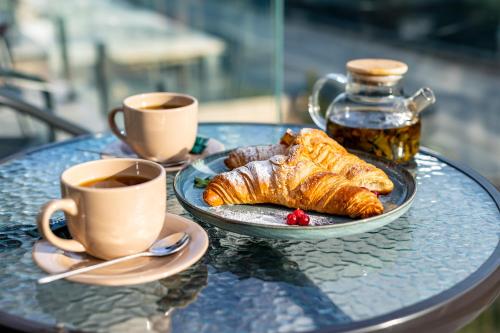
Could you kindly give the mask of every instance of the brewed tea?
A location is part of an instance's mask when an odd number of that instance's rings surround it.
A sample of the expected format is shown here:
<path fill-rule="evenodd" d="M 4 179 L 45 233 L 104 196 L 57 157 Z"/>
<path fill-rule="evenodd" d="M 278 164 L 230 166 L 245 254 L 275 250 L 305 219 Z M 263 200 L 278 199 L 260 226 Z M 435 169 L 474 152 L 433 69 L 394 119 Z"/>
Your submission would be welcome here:
<path fill-rule="evenodd" d="M 144 177 L 132 175 L 115 175 L 110 177 L 94 179 L 84 182 L 78 185 L 83 187 L 100 188 L 113 188 L 131 186 L 140 184 L 149 181 L 150 179 Z"/>
<path fill-rule="evenodd" d="M 421 123 L 418 119 L 416 121 L 402 124 L 398 127 L 388 127 L 387 123 L 381 122 L 370 123 L 370 128 L 366 127 L 367 123 L 366 119 L 371 117 L 366 111 L 363 118 L 357 116 L 354 111 L 348 121 L 339 122 L 332 116 L 327 122 L 327 134 L 346 148 L 355 149 L 367 152 L 377 156 L 400 163 L 408 162 L 419 150 Z M 363 119 L 366 122 L 362 125 L 355 120 Z M 395 123 L 394 120 L 391 125 Z"/>
<path fill-rule="evenodd" d="M 184 105 L 168 104 L 160 104 L 158 105 L 150 105 L 142 106 L 138 109 L 143 110 L 160 110 L 173 109 L 178 108 L 183 106 Z"/>

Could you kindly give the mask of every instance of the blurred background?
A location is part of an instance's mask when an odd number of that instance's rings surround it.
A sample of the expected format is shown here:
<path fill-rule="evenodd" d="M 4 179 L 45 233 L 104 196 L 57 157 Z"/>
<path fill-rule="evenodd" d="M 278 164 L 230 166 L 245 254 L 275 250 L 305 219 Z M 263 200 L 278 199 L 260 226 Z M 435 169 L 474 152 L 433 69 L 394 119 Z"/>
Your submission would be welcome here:
<path fill-rule="evenodd" d="M 138 0 L 1 0 L 0 5 L 0 159 L 23 149 L 87 132 L 107 131 L 106 113 L 129 95 L 151 91 L 177 91 L 195 95 L 200 101 L 200 121 L 312 123 L 306 110 L 307 99 L 317 78 L 331 72 L 345 73 L 345 64 L 349 59 L 371 57 L 391 58 L 405 62 L 410 66 L 404 82 L 405 92 L 409 94 L 424 86 L 432 87 L 438 102 L 423 114 L 422 143 L 449 158 L 463 162 L 479 171 L 500 189 L 500 0 Z M 462 332 L 500 332 L 500 307 L 498 302 L 466 328 Z M 338 87 L 327 87 L 323 100 L 330 101 L 340 92 Z"/>

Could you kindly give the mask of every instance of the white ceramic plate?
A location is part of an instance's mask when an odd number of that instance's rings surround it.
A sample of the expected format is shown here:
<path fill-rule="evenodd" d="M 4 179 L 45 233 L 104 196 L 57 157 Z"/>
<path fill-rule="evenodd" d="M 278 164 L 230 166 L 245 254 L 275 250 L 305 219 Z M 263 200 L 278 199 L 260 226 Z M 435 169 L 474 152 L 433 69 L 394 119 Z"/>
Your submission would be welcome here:
<path fill-rule="evenodd" d="M 215 153 L 223 151 L 225 148 L 223 144 L 219 141 L 213 138 L 209 138 L 207 142 L 206 146 L 204 150 L 201 154 L 189 154 L 186 162 L 178 165 L 165 167 L 166 172 L 172 172 L 179 171 L 187 165 L 197 160 L 202 159 L 206 157 Z M 134 158 L 138 158 L 137 153 L 136 155 L 128 145 L 121 141 L 117 140 L 104 147 L 101 153 L 101 158 L 105 159 L 109 158 L 120 157 Z"/>

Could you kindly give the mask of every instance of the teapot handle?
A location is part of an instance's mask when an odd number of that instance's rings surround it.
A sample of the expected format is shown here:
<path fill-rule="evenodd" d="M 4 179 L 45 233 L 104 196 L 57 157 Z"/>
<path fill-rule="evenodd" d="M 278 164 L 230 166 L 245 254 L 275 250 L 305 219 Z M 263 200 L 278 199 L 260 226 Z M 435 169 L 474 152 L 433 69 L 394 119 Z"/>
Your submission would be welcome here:
<path fill-rule="evenodd" d="M 309 98 L 309 102 L 308 109 L 310 115 L 315 124 L 322 130 L 326 130 L 326 121 L 324 117 L 320 113 L 319 98 L 319 94 L 325 83 L 329 81 L 332 81 L 340 85 L 345 85 L 347 82 L 347 78 L 344 74 L 330 73 L 321 78 L 316 81 L 314 85 L 312 94 Z"/>

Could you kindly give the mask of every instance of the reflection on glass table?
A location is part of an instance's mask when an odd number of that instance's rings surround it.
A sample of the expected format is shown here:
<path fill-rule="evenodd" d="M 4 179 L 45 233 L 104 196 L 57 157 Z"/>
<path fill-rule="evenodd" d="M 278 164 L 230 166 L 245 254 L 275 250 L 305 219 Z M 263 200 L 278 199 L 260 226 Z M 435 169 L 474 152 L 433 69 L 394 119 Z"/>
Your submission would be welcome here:
<path fill-rule="evenodd" d="M 65 281 L 39 286 L 35 281 L 44 274 L 31 260 L 31 247 L 38 236 L 33 231 L 35 217 L 41 204 L 50 198 L 59 196 L 58 176 L 61 171 L 74 164 L 99 158 L 95 153 L 83 153 L 78 149 L 99 150 L 117 140 L 109 134 L 83 137 L 38 149 L 0 164 L 0 259 L 5 267 L 0 273 L 0 324 L 22 329 L 60 326 L 85 331 L 120 331 L 126 328 L 131 331 L 216 332 L 278 332 L 328 330 L 347 331 L 356 329 L 373 330 L 390 326 L 395 331 L 419 330 L 428 332 L 452 330 L 462 326 L 494 299 L 498 292 L 500 258 L 498 244 L 499 225 L 498 192 L 474 172 L 457 166 L 424 149 L 416 157 L 417 196 L 411 209 L 399 219 L 378 230 L 353 236 L 312 242 L 275 240 L 248 237 L 226 232 L 197 219 L 210 235 L 210 247 L 204 258 L 188 271 L 164 280 L 134 286 L 111 288 L 82 285 Z M 201 124 L 198 134 L 218 139 L 228 148 L 246 145 L 276 142 L 287 127 L 274 125 L 228 124 Z M 191 218 L 178 202 L 172 190 L 173 173 L 168 175 L 168 212 Z"/>

